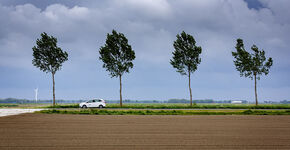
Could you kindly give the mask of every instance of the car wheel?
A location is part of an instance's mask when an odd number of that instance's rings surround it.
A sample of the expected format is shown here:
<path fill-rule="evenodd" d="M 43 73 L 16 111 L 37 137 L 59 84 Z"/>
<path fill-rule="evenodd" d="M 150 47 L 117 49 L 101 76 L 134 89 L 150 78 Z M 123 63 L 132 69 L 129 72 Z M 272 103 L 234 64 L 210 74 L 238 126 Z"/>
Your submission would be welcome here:
<path fill-rule="evenodd" d="M 99 105 L 99 108 L 103 108 L 103 105 Z"/>
<path fill-rule="evenodd" d="M 87 106 L 85 105 L 83 105 L 82 108 L 87 108 Z"/>

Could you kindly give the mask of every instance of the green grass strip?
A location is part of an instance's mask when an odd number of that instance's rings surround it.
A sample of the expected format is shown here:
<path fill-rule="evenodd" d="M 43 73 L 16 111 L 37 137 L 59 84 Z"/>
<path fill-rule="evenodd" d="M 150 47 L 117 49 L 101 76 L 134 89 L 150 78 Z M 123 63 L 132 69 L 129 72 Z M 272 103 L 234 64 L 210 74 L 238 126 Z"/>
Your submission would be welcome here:
<path fill-rule="evenodd" d="M 261 104 L 257 106 L 253 104 L 198 104 L 191 106 L 188 104 L 157 104 L 138 103 L 134 104 L 124 104 L 123 107 L 119 107 L 121 106 L 118 104 L 107 104 L 107 108 L 123 108 L 140 109 L 290 109 L 290 105 L 288 104 Z M 79 105 L 77 104 L 59 104 L 55 106 L 46 106 L 42 108 L 79 108 Z"/>
<path fill-rule="evenodd" d="M 97 115 L 290 115 L 290 110 L 238 110 L 116 110 L 96 109 L 89 109 L 69 110 L 60 110 L 52 109 L 50 110 L 44 110 L 36 112 L 36 113 L 55 114 L 76 114 Z"/>
<path fill-rule="evenodd" d="M 79 108 L 79 104 L 58 104 L 54 106 L 46 106 L 42 108 Z"/>
<path fill-rule="evenodd" d="M 0 107 L 17 107 L 19 105 L 13 104 L 0 104 Z"/>

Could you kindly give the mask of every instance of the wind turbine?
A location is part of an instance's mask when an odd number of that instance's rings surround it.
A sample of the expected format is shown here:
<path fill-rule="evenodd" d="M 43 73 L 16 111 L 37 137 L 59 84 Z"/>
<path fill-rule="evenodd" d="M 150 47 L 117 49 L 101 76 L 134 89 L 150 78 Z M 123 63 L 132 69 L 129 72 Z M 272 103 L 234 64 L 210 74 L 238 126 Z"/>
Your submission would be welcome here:
<path fill-rule="evenodd" d="M 37 104 L 38 96 L 38 88 L 36 88 L 35 90 L 34 88 L 35 94 L 35 100 Z"/>

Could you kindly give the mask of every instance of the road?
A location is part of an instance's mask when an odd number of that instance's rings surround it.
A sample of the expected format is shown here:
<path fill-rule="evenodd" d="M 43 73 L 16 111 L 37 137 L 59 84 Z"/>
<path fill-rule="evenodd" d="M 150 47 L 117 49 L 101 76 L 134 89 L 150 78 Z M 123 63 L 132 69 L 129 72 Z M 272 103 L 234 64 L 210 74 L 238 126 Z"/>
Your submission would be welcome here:
<path fill-rule="evenodd" d="M 33 112 L 42 110 L 44 109 L 17 109 L 13 108 L 9 109 L 2 109 L 1 107 L 0 112 L 0 117 L 4 116 L 15 115 L 21 114 L 24 113 L 33 113 Z"/>

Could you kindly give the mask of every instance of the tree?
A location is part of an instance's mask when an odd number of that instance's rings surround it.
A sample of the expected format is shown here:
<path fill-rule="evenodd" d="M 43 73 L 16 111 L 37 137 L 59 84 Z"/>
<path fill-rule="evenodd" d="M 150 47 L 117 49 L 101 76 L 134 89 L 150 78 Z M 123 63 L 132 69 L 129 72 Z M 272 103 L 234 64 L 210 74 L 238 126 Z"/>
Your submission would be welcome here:
<path fill-rule="evenodd" d="M 257 46 L 253 45 L 251 48 L 253 52 L 252 54 L 251 54 L 244 49 L 243 39 L 237 39 L 236 49 L 237 50 L 236 52 L 232 52 L 232 56 L 235 58 L 234 63 L 236 67 L 236 68 L 238 72 L 239 70 L 241 78 L 243 76 L 248 77 L 252 79 L 254 78 L 255 86 L 255 95 L 256 105 L 258 105 L 257 90 L 257 79 L 259 80 L 261 75 L 265 74 L 266 76 L 269 72 L 269 70 L 273 63 L 273 61 L 271 57 L 270 56 L 266 62 L 265 51 L 263 50 L 259 50 Z"/>
<path fill-rule="evenodd" d="M 190 106 L 192 106 L 192 100 L 191 81 L 191 73 L 194 73 L 197 69 L 198 64 L 200 64 L 201 60 L 200 55 L 202 51 L 202 48 L 198 46 L 194 45 L 196 44 L 196 42 L 192 35 L 187 34 L 183 31 L 181 34 L 176 36 L 177 38 L 173 45 L 175 49 L 176 50 L 172 53 L 173 55 L 172 59 L 170 61 L 171 65 L 178 70 L 176 71 L 178 72 L 182 75 L 187 75 L 189 80 L 189 84 L 190 100 Z"/>
<path fill-rule="evenodd" d="M 55 106 L 55 81 L 54 76 L 56 72 L 57 71 L 61 69 L 62 65 L 62 63 L 68 60 L 68 56 L 67 52 L 63 51 L 62 50 L 61 48 L 57 46 L 57 40 L 55 37 L 47 35 L 48 34 L 44 32 L 42 33 L 41 34 L 41 39 L 37 39 L 36 41 L 36 45 L 38 45 L 32 48 L 33 52 L 33 55 L 34 59 L 32 60 L 32 64 L 37 67 L 42 71 L 48 73 L 50 72 L 52 74 L 53 86 L 53 106 Z"/>
<path fill-rule="evenodd" d="M 117 33 L 114 29 L 110 35 L 108 32 L 105 45 L 101 47 L 99 52 L 100 56 L 99 59 L 103 61 L 103 68 L 107 68 L 105 69 L 110 72 L 111 77 L 119 77 L 120 85 L 120 105 L 122 108 L 122 77 L 124 73 L 129 73 L 129 69 L 134 67 L 132 62 L 135 58 L 135 53 L 132 49 L 128 42 L 127 38 L 121 33 Z"/>

